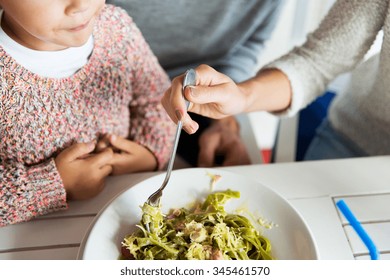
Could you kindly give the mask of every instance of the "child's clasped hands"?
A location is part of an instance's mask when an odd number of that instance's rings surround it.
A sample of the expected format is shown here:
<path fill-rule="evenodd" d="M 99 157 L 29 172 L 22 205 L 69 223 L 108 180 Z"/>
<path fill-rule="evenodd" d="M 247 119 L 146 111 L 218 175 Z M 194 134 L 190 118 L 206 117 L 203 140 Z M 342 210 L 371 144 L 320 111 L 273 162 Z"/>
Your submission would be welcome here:
<path fill-rule="evenodd" d="M 102 191 L 105 184 L 105 179 L 110 175 L 122 175 L 128 173 L 139 172 L 149 170 L 157 169 L 157 160 L 149 150 L 143 146 L 135 142 L 113 134 L 105 134 L 97 141 L 92 141 L 88 143 L 77 143 L 72 145 L 64 150 L 54 159 L 66 190 L 68 199 L 81 200 L 93 197 Z"/>

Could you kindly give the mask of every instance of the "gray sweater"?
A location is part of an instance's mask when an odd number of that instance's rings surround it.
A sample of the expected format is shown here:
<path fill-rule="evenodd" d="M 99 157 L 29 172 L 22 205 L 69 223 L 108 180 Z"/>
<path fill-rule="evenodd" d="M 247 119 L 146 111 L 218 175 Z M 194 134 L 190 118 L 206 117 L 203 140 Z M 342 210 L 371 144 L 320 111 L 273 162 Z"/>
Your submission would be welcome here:
<path fill-rule="evenodd" d="M 265 67 L 275 67 L 286 73 L 290 80 L 293 92 L 293 98 L 291 108 L 284 114 L 292 115 L 305 106 L 316 97 L 322 94 L 328 83 L 341 73 L 354 69 L 350 86 L 346 92 L 336 97 L 329 110 L 329 121 L 336 130 L 353 141 L 364 151 L 369 155 L 377 155 L 390 154 L 390 37 L 390 13 L 388 0 L 339 0 L 334 5 L 318 29 L 308 36 L 307 42 L 303 46 L 296 48 L 285 56 Z M 382 28 L 384 32 L 382 48 L 380 54 L 362 63 L 364 56 L 374 42 L 377 34 Z"/>
<path fill-rule="evenodd" d="M 124 8 L 134 20 L 158 58 L 160 63 L 167 72 L 171 78 L 180 74 L 190 67 L 194 67 L 202 63 L 208 64 L 231 77 L 234 81 L 242 81 L 254 75 L 257 69 L 259 55 L 264 47 L 264 43 L 269 39 L 274 28 L 284 0 L 108 0 L 107 3 L 115 4 Z"/>

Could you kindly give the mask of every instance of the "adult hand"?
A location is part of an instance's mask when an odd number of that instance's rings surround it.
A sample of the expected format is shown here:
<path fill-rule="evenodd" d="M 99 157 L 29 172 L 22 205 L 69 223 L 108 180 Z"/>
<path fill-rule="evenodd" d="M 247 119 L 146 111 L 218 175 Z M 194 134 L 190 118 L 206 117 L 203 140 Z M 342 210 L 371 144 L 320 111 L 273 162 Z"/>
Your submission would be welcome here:
<path fill-rule="evenodd" d="M 93 154 L 95 147 L 95 143 L 77 143 L 69 147 L 60 153 L 55 159 L 56 166 L 61 177 L 66 191 L 68 199 L 72 199 L 79 200 L 91 198 L 101 192 L 104 186 L 106 177 L 112 172 L 111 162 L 113 157 L 113 153 L 112 149 L 106 149 L 98 154 Z"/>
<path fill-rule="evenodd" d="M 195 69 L 197 75 L 196 86 L 186 87 L 184 94 L 185 98 L 190 102 L 189 111 L 208 117 L 216 119 L 226 118 L 225 117 L 243 112 L 246 106 L 246 97 L 243 91 L 238 87 L 234 81 L 227 76 L 218 72 L 209 66 L 205 65 L 201 65 Z M 180 120 L 183 122 L 183 129 L 190 134 L 194 133 L 198 128 L 198 124 L 191 119 L 185 108 L 185 104 L 182 91 L 182 86 L 184 74 L 173 79 L 171 87 L 165 93 L 162 99 L 162 104 L 172 120 L 176 123 Z"/>
<path fill-rule="evenodd" d="M 127 139 L 111 134 L 107 134 L 102 137 L 97 144 L 95 151 L 99 153 L 110 147 L 114 152 L 112 160 L 110 164 L 112 165 L 112 175 L 120 175 L 134 172 L 149 171 L 157 169 L 157 161 L 154 155 L 145 147 Z"/>
<path fill-rule="evenodd" d="M 245 146 L 240 137 L 239 129 L 239 125 L 234 117 L 228 117 L 223 119 L 212 122 L 210 126 L 202 133 L 199 139 L 199 147 L 200 147 L 198 159 L 198 166 L 207 167 L 211 167 L 216 165 L 215 160 L 217 156 L 223 156 L 223 160 L 222 165 L 225 166 L 241 165 L 250 164 L 250 159 L 245 147 Z"/>
<path fill-rule="evenodd" d="M 283 72 L 277 69 L 266 69 L 258 72 L 256 76 L 244 82 L 237 84 L 227 76 L 206 65 L 201 65 L 195 69 L 197 75 L 196 86 L 186 87 L 184 94 L 185 98 L 190 102 L 189 111 L 211 118 L 218 119 L 244 112 L 262 111 L 275 112 L 281 112 L 290 107 L 292 99 L 292 92 L 289 79 Z M 176 123 L 180 119 L 183 123 L 183 127 L 187 133 L 191 134 L 196 132 L 198 128 L 198 124 L 192 120 L 186 111 L 182 90 L 182 85 L 184 74 L 173 79 L 171 87 L 165 92 L 162 100 L 162 104 L 172 120 Z"/>

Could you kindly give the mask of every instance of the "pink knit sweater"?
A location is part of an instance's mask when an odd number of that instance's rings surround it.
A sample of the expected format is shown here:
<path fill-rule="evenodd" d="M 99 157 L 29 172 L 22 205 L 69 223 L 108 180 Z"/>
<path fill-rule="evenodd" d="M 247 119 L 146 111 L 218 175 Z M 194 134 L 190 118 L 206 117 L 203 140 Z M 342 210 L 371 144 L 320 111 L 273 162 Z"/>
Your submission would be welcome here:
<path fill-rule="evenodd" d="M 66 193 L 54 161 L 55 156 L 75 142 L 86 142 L 98 139 L 100 134 L 111 133 L 126 137 L 148 148 L 156 156 L 160 169 L 164 166 L 169 156 L 174 130 L 174 126 L 160 104 L 160 100 L 165 89 L 169 88 L 169 80 L 132 20 L 123 10 L 107 5 L 97 21 L 93 33 L 95 44 L 93 52 L 87 64 L 71 77 L 58 79 L 41 77 L 29 71 L 20 65 L 0 47 L 0 226 L 26 221 L 34 217 L 58 210 L 67 208 Z"/>

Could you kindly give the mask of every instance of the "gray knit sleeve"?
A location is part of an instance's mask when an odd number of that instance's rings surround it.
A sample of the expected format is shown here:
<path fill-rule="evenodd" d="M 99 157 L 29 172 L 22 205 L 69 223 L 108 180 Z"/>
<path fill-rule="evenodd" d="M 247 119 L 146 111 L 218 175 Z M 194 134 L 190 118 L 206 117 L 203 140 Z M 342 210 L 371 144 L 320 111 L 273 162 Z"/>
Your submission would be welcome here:
<path fill-rule="evenodd" d="M 302 46 L 297 47 L 287 54 L 279 59 L 265 66 L 264 68 L 277 68 L 284 72 L 288 77 L 290 81 L 293 93 L 292 102 L 290 108 L 286 111 L 281 113 L 281 115 L 294 115 L 299 109 L 303 108 L 318 96 L 324 91 L 328 83 L 341 73 L 349 71 L 355 67 L 362 59 L 373 43 L 377 34 L 382 28 L 388 6 L 388 0 L 374 0 L 370 1 L 362 0 L 339 0 L 333 6 L 327 15 L 321 23 L 318 29 L 308 35 L 307 40 Z"/>

